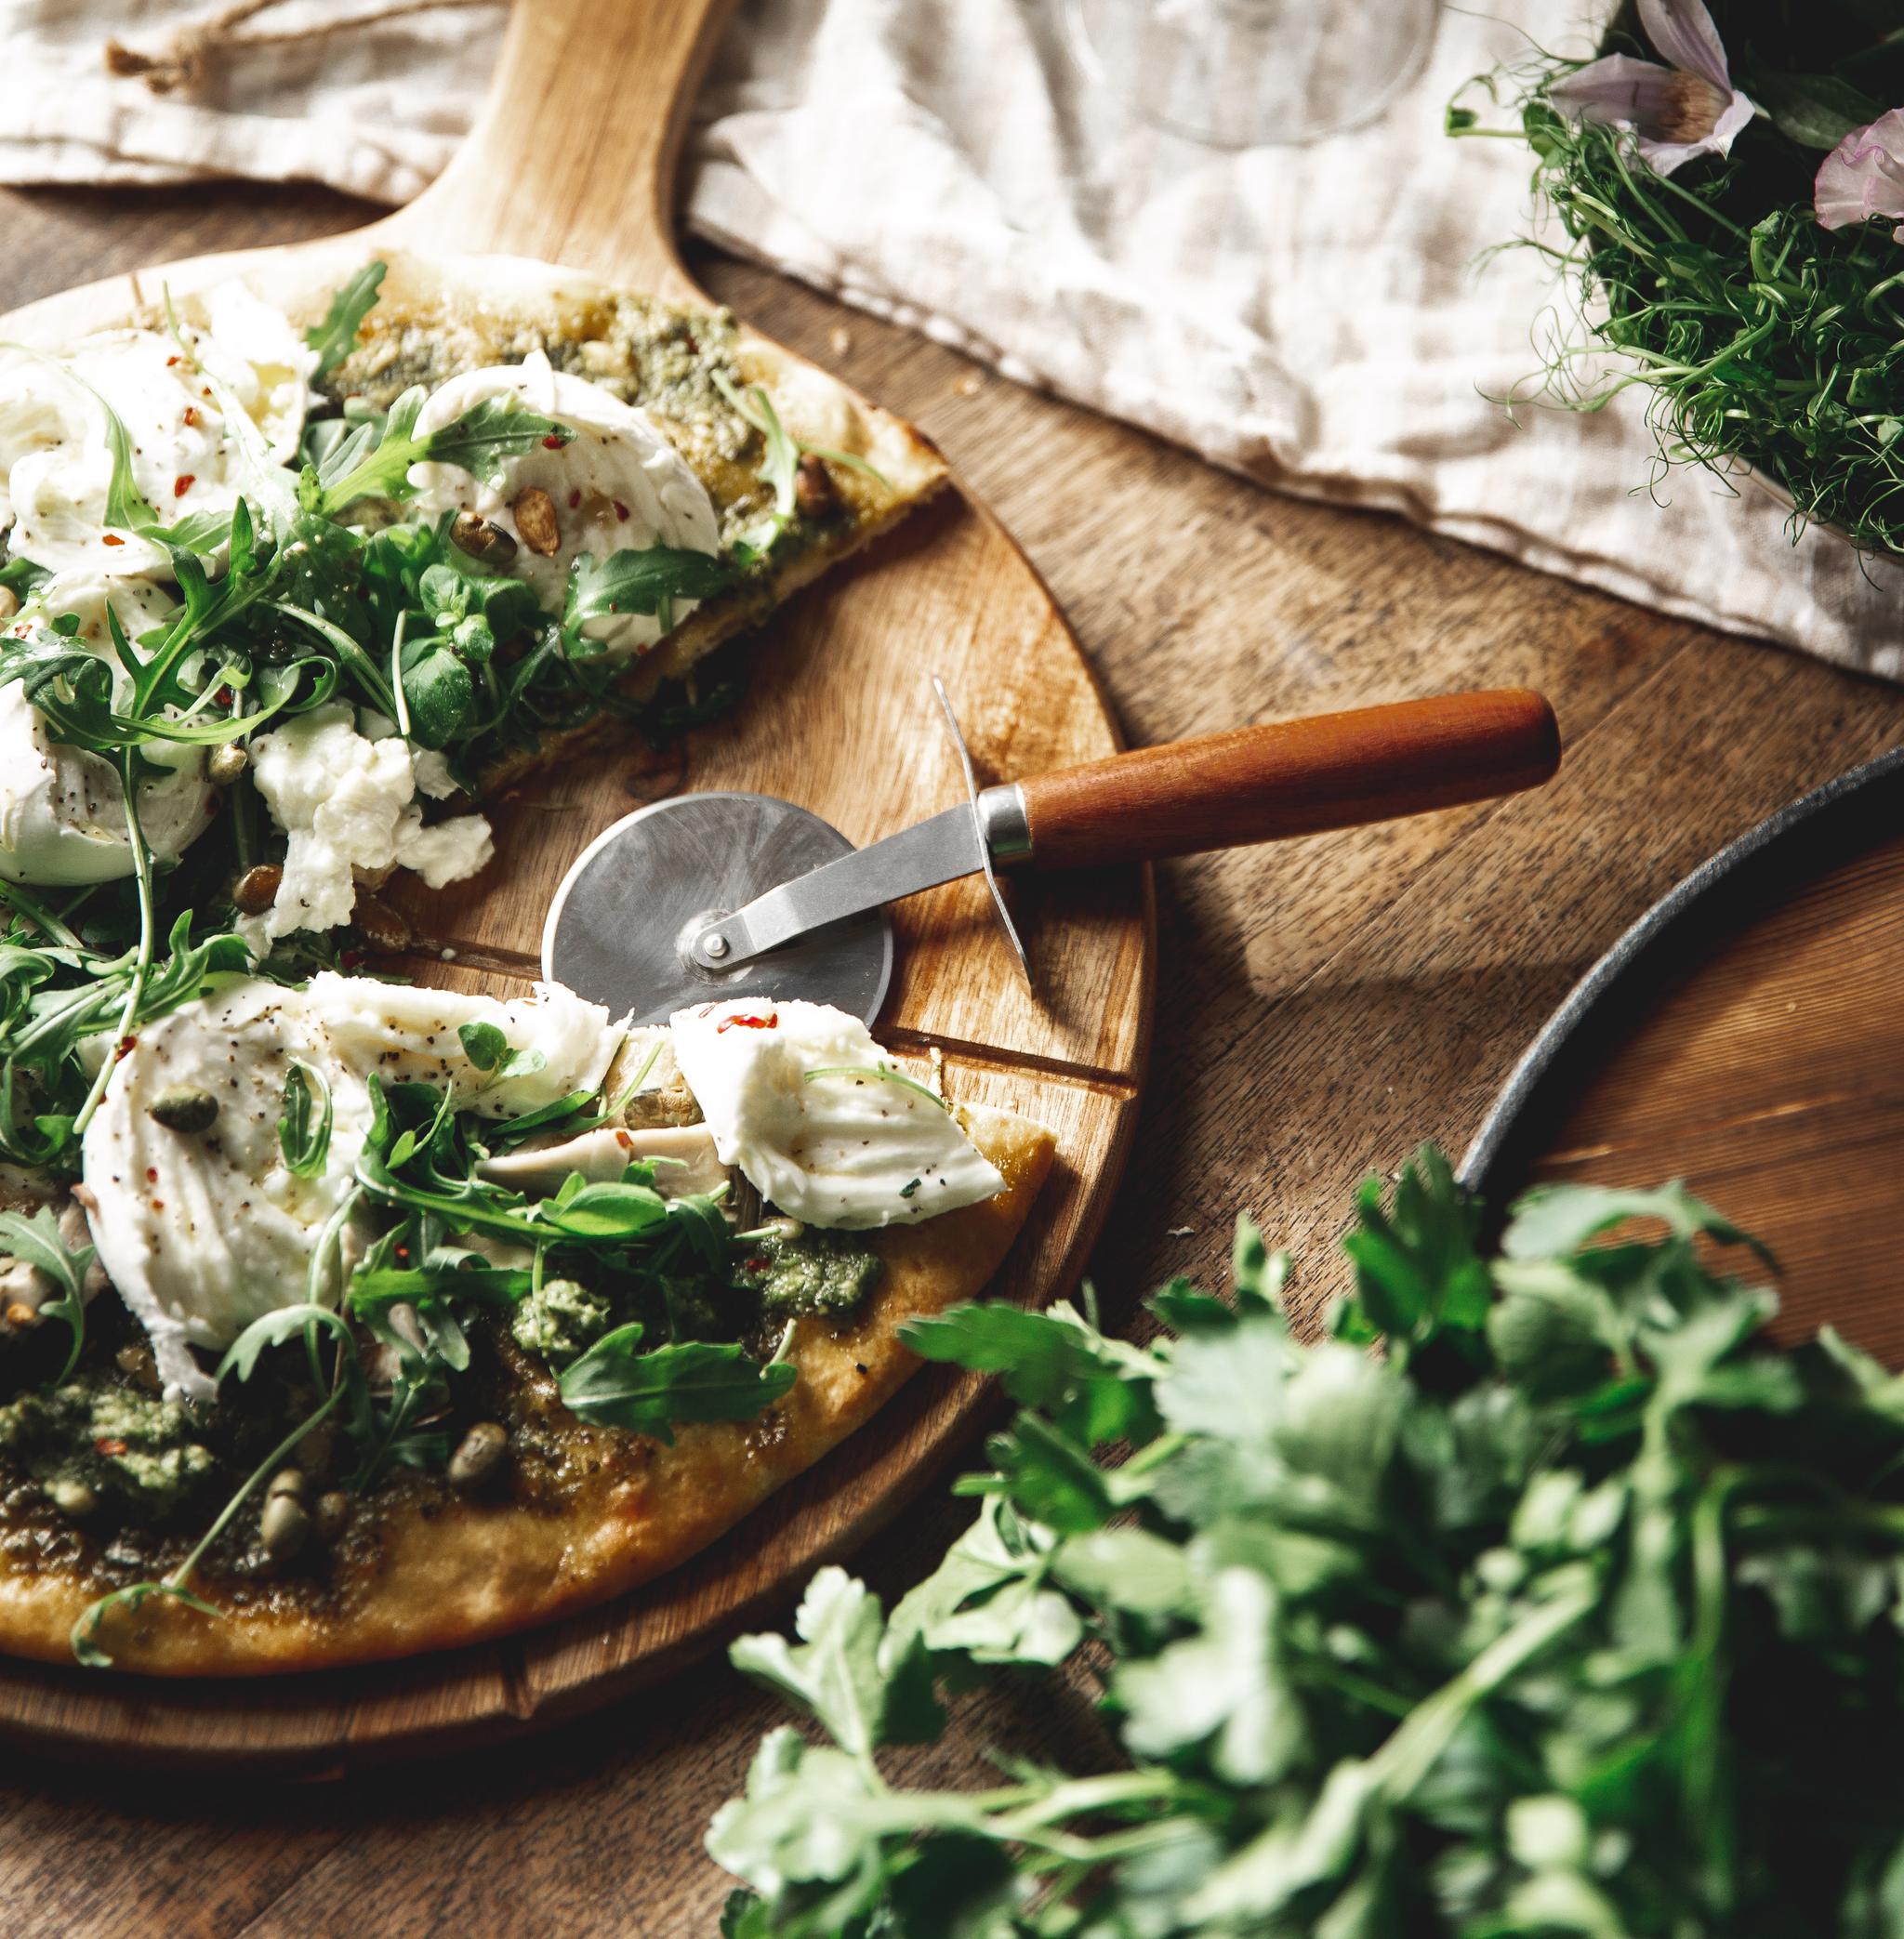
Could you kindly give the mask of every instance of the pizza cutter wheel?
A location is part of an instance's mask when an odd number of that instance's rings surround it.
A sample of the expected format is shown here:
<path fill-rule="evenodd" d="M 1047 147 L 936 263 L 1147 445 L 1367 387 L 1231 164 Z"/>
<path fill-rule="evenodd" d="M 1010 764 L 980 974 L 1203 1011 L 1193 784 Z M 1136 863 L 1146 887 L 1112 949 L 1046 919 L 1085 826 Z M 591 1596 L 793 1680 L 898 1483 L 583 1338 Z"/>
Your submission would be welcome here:
<path fill-rule="evenodd" d="M 1028 977 L 1027 959 L 996 881 L 996 869 L 1124 864 L 1331 830 L 1489 798 L 1541 784 L 1558 768 L 1559 732 L 1548 702 L 1525 689 L 1458 694 L 1244 728 L 980 790 L 943 684 L 934 681 L 966 779 L 966 800 L 860 851 L 810 810 L 761 795 L 730 792 L 681 796 L 638 811 L 599 835 L 569 871 L 556 895 L 542 938 L 545 975 L 641 1023 L 662 1022 L 681 1008 L 738 996 L 810 999 L 875 1021 L 891 982 L 893 951 L 888 904 L 967 874 L 985 874 L 1005 936 Z"/>

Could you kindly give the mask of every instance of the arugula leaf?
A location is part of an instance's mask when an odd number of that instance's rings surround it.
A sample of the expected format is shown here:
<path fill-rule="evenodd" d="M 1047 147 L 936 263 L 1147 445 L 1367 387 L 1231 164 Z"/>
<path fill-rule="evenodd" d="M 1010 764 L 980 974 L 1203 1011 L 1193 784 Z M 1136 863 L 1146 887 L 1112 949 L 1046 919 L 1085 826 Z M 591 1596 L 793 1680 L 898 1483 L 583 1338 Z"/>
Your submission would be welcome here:
<path fill-rule="evenodd" d="M 313 1303 L 298 1303 L 273 1309 L 250 1323 L 226 1351 L 214 1375 L 219 1384 L 231 1375 L 242 1382 L 251 1379 L 264 1352 L 270 1348 L 293 1339 L 301 1339 L 311 1327 L 331 1331 L 347 1349 L 353 1345 L 347 1322 L 334 1309 Z"/>
<path fill-rule="evenodd" d="M 139 1581 L 93 1601 L 75 1621 L 70 1632 L 70 1648 L 75 1661 L 83 1667 L 96 1669 L 112 1668 L 115 1660 L 100 1640 L 102 1626 L 113 1610 L 135 1611 L 152 1597 L 168 1598 L 208 1616 L 217 1616 L 222 1613 L 216 1606 L 177 1582 L 168 1581 Z"/>
<path fill-rule="evenodd" d="M 158 515 L 139 488 L 133 468 L 134 444 L 125 424 L 100 391 L 60 359 L 25 344 L 6 342 L 0 348 L 25 356 L 53 371 L 87 394 L 100 413 L 111 466 L 105 511 L 106 526 L 140 533 L 158 525 Z"/>
<path fill-rule="evenodd" d="M 740 575 L 732 564 L 716 555 L 658 544 L 643 549 L 623 549 L 598 564 L 590 554 L 578 555 L 572 569 L 562 619 L 564 632 L 575 639 L 588 621 L 619 613 L 655 615 L 676 600 L 704 600 L 717 596 L 737 584 Z"/>
<path fill-rule="evenodd" d="M 337 291 L 323 320 L 305 333 L 304 342 L 317 356 L 312 380 L 320 383 L 353 350 L 363 322 L 378 299 L 378 292 L 388 271 L 386 263 L 377 259 L 367 264 Z"/>
<path fill-rule="evenodd" d="M 71 1342 L 63 1366 L 52 1384 L 62 1385 L 71 1376 L 79 1360 L 86 1336 L 84 1281 L 96 1257 L 95 1249 L 90 1244 L 69 1249 L 60 1231 L 58 1218 L 50 1207 L 43 1207 L 30 1215 L 0 1210 L 0 1252 L 26 1261 L 49 1276 L 60 1291 L 38 1310 L 44 1318 L 58 1319 L 70 1329 Z"/>
<path fill-rule="evenodd" d="M 409 495 L 408 470 L 418 463 L 440 463 L 458 467 L 485 483 L 500 483 L 507 460 L 543 445 L 562 446 L 573 441 L 574 431 L 504 397 L 485 398 L 447 424 L 419 436 L 415 428 L 426 395 L 419 386 L 405 393 L 391 406 L 377 446 L 360 458 L 333 481 L 312 479 L 318 486 L 306 508 L 331 520 L 364 497 L 400 500 Z"/>
<path fill-rule="evenodd" d="M 322 1173 L 328 1154 L 333 1126 L 333 1101 L 330 1086 L 321 1071 L 296 1057 L 290 1058 L 277 1137 L 288 1169 L 296 1176 L 312 1178 Z M 313 1120 L 313 1101 L 317 1112 Z"/>
<path fill-rule="evenodd" d="M 758 1363 L 739 1345 L 714 1345 L 697 1341 L 671 1344 L 645 1352 L 639 1351 L 644 1328 L 632 1322 L 610 1332 L 561 1372 L 560 1388 L 562 1400 L 579 1418 L 643 1433 L 672 1445 L 672 1426 L 682 1422 L 749 1419 L 784 1397 L 797 1382 L 796 1369 L 785 1362 Z"/>

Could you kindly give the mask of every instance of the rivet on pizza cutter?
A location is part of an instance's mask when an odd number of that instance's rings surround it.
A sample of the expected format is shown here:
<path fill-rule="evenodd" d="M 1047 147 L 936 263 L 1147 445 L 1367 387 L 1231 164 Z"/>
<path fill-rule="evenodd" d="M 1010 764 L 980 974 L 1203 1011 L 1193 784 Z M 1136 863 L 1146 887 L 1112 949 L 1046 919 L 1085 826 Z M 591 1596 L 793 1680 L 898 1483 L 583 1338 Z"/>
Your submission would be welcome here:
<path fill-rule="evenodd" d="M 1231 731 L 978 790 L 948 697 L 934 679 L 967 778 L 967 800 L 859 851 L 817 816 L 790 803 L 745 793 L 686 796 L 652 805 L 615 824 L 588 848 L 560 886 L 544 931 L 545 974 L 641 1022 L 658 1022 L 688 1004 L 733 996 L 804 996 L 875 1020 L 890 980 L 892 946 L 886 904 L 966 875 L 984 873 L 1021 966 L 1025 955 L 998 891 L 997 867 L 1087 868 L 1150 861 L 1338 829 L 1509 794 L 1545 782 L 1560 763 L 1560 732 L 1548 702 L 1525 689 L 1448 695 Z"/>

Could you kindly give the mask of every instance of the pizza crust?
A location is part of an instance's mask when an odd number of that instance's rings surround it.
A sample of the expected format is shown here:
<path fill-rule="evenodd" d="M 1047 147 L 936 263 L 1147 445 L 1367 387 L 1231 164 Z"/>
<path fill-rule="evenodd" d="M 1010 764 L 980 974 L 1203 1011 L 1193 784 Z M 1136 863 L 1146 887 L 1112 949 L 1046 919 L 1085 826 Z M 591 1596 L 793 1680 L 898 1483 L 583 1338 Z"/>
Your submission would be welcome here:
<path fill-rule="evenodd" d="M 161 1676 L 249 1676 L 342 1667 L 476 1642 L 538 1626 L 624 1593 L 685 1562 L 853 1433 L 895 1393 L 919 1363 L 897 1337 L 903 1323 L 975 1297 L 1001 1264 L 1053 1162 L 1054 1138 L 1045 1128 L 1008 1113 L 967 1113 L 967 1130 L 1008 1181 L 999 1197 L 879 1235 L 885 1272 L 866 1311 L 842 1328 L 811 1317 L 797 1322 L 790 1355 L 801 1377 L 790 1394 L 754 1422 L 684 1425 L 670 1446 L 615 1429 L 577 1430 L 576 1490 L 560 1511 L 465 1498 L 438 1477 L 406 1477 L 390 1486 L 391 1502 L 378 1517 L 376 1558 L 337 1593 L 236 1605 L 213 1580 L 191 1586 L 227 1612 L 216 1619 L 158 1596 L 108 1616 L 99 1638 L 120 1669 Z M 70 1629 L 99 1591 L 95 1582 L 51 1571 L 33 1572 L 0 1553 L 0 1652 L 70 1663 Z M 571 1421 L 545 1380 L 536 1402 Z"/>

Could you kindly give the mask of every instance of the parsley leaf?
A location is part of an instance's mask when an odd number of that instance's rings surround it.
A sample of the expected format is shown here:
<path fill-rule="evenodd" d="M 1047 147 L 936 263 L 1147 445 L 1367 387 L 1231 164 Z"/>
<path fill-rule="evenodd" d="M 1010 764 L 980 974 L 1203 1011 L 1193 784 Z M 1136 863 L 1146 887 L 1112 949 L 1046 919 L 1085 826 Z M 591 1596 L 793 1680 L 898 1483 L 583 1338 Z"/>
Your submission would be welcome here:
<path fill-rule="evenodd" d="M 1229 1299 L 1173 1284 L 1150 1302 L 1170 1331 L 1143 1347 L 1108 1338 L 1084 1313 L 968 1305 L 907 1328 L 927 1356 L 998 1375 L 1020 1411 L 959 1491 L 981 1497 L 980 1519 L 891 1616 L 838 1569 L 816 1577 L 791 1640 L 744 1638 L 733 1660 L 815 1719 L 828 1744 L 774 1732 L 708 1833 L 708 1851 L 748 1888 L 730 1900 L 725 1929 L 751 1939 L 923 1931 L 1225 1939 L 1234 1934 L 1582 1933 L 1889 1932 L 1900 1848 L 1896 1812 L 1871 1796 L 1867 1747 L 1904 1721 L 1904 1408 L 1899 1381 L 1833 1337 L 1782 1353 L 1763 1336 L 1773 1296 L 1717 1271 L 1709 1249 L 1745 1235 L 1678 1184 L 1649 1193 L 1545 1186 L 1521 1202 L 1498 1258 L 1478 1249 L 1479 1216 L 1438 1153 L 1423 1152 L 1389 1190 L 1366 1189 L 1346 1241 L 1355 1284 L 1322 1339 L 1300 1338 L 1279 1307 L 1288 1264 L 1240 1221 Z M 975 1788 L 914 1788 L 881 1756 L 933 1721 L 927 1678 L 959 1688 L 1003 1667 L 1022 1679 L 1063 1667 L 1051 1703 L 1097 1680 L 1115 1740 L 1096 1769 L 1077 1774 L 1012 1759 Z M 902 1664 L 920 1685 L 892 1701 Z"/>

